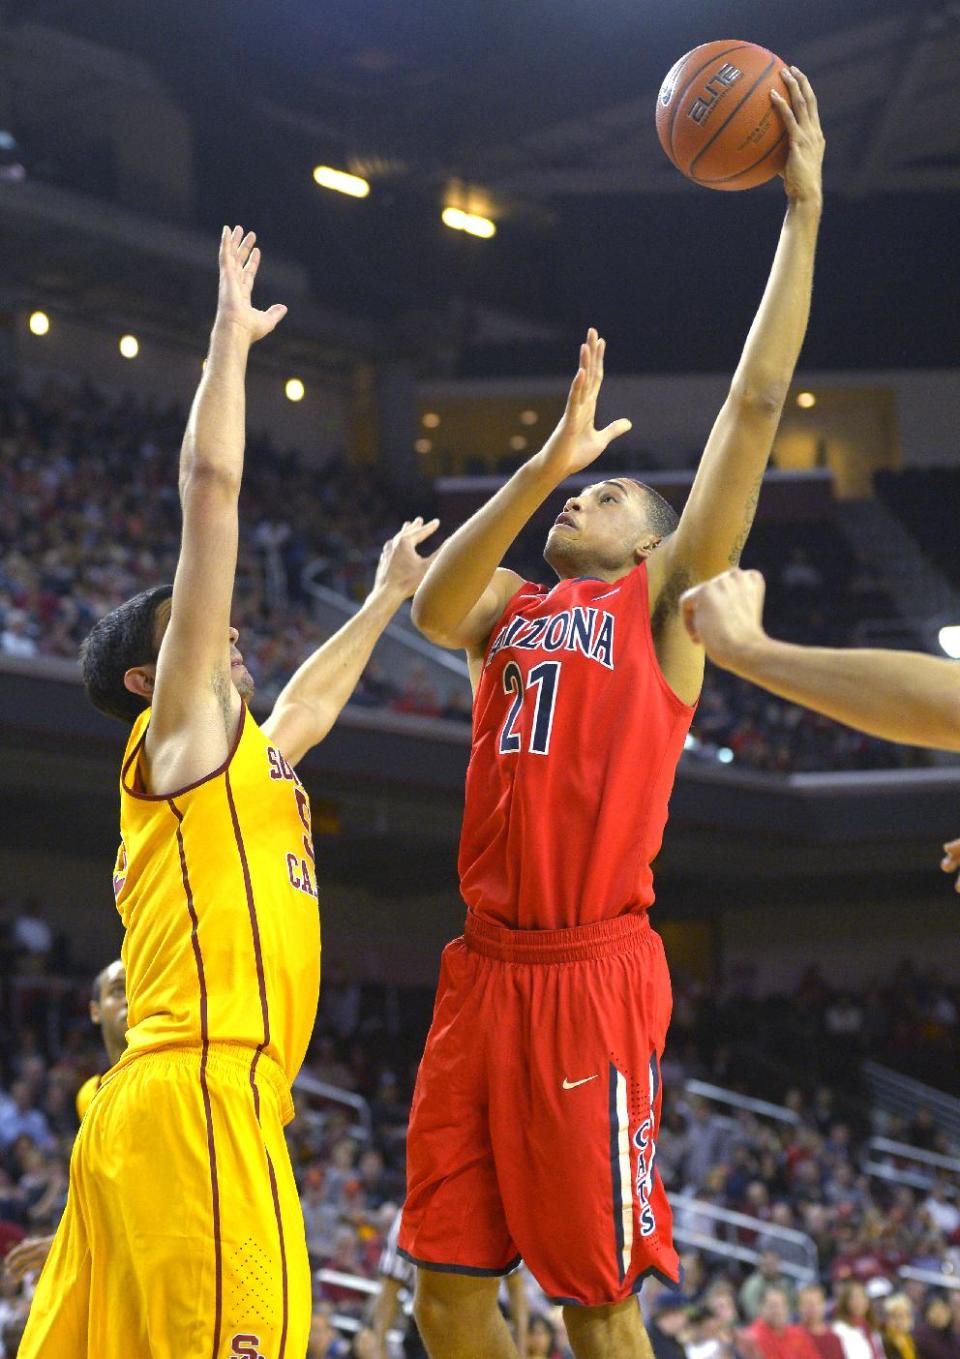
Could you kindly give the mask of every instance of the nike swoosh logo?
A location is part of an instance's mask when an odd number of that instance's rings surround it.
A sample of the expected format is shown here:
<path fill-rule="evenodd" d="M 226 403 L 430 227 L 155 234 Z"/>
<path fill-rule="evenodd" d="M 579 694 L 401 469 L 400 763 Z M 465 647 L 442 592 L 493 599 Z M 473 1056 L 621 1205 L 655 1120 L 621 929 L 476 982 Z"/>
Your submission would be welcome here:
<path fill-rule="evenodd" d="M 599 1078 L 599 1073 L 592 1075 L 572 1083 L 566 1078 L 564 1079 L 562 1087 L 565 1090 L 569 1090 Z"/>

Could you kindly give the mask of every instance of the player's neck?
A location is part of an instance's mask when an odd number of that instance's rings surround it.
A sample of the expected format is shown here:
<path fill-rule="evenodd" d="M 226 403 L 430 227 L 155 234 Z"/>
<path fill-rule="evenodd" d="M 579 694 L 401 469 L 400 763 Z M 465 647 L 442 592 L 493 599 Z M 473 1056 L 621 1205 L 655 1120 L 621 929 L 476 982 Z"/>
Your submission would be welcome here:
<path fill-rule="evenodd" d="M 624 578 L 634 570 L 638 563 L 630 562 L 621 567 L 614 569 L 604 568 L 594 564 L 582 563 L 568 569 L 558 570 L 557 574 L 560 581 L 583 579 L 595 579 L 610 583 L 614 583 Z"/>

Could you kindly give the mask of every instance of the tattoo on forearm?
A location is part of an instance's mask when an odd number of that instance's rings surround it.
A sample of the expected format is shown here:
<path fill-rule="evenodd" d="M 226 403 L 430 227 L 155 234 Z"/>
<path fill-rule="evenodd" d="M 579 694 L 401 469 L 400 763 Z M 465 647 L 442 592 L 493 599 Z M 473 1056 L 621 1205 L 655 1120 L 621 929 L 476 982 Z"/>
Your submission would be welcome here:
<path fill-rule="evenodd" d="M 761 472 L 748 500 L 742 527 L 732 548 L 728 559 L 731 566 L 735 567 L 739 565 L 740 559 L 752 526 L 756 511 L 762 487 L 764 473 Z"/>

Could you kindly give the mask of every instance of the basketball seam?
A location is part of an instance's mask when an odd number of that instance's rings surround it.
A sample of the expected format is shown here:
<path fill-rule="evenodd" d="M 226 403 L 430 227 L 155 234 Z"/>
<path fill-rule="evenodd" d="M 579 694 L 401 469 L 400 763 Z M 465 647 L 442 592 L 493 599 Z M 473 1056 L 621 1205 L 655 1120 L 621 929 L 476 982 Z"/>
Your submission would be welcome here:
<path fill-rule="evenodd" d="M 739 42 L 720 53 L 712 56 L 692 73 L 682 88 L 676 94 L 670 121 L 668 142 L 670 150 L 670 157 L 676 162 L 673 140 L 676 120 L 680 105 L 684 97 L 694 80 L 714 62 L 735 52 L 751 45 L 747 43 Z"/>
<path fill-rule="evenodd" d="M 743 168 L 733 175 L 710 180 L 698 179 L 697 183 L 703 186 L 709 186 L 730 183 L 753 170 L 759 165 L 778 148 L 787 136 L 785 129 L 776 142 L 750 165 Z"/>
<path fill-rule="evenodd" d="M 718 138 L 743 106 L 750 98 L 775 64 L 777 59 L 772 57 L 766 66 L 727 117 L 703 146 L 691 162 L 686 173 L 692 178 L 696 179 L 694 171 L 696 165 Z"/>

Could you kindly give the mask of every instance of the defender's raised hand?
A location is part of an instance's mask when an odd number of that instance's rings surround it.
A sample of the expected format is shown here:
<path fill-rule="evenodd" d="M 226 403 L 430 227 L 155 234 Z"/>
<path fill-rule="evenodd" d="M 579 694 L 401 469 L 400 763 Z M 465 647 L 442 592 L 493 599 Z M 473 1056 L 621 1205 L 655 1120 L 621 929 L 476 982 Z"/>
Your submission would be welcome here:
<path fill-rule="evenodd" d="M 612 440 L 629 431 L 632 426 L 630 420 L 618 419 L 599 431 L 595 427 L 596 406 L 604 374 L 605 342 L 592 327 L 588 332 L 586 342 L 581 346 L 579 367 L 570 389 L 564 415 L 539 455 L 552 473 L 556 472 L 559 480 L 579 471 L 596 460 Z"/>
<path fill-rule="evenodd" d="M 383 547 L 373 589 L 390 593 L 400 601 L 413 597 L 433 557 L 421 557 L 416 550 L 419 544 L 434 533 L 439 525 L 439 519 L 434 519 L 425 523 L 421 515 L 411 521 L 406 521 L 398 532 Z"/>
<path fill-rule="evenodd" d="M 252 344 L 271 333 L 286 314 L 288 308 L 281 304 L 274 304 L 266 310 L 259 310 L 252 304 L 252 290 L 262 255 L 256 244 L 256 234 L 251 232 L 245 234 L 239 225 L 231 231 L 225 225 L 221 238 L 219 256 L 219 287 L 217 321 L 237 325 L 246 332 Z"/>
<path fill-rule="evenodd" d="M 811 201 L 819 204 L 822 200 L 822 165 L 826 141 L 820 123 L 817 99 L 809 80 L 796 66 L 782 70 L 781 74 L 789 95 L 789 99 L 776 90 L 771 90 L 771 95 L 786 125 L 790 148 L 786 165 L 782 173 L 788 198 L 793 202 Z"/>
<path fill-rule="evenodd" d="M 733 669 L 749 648 L 764 638 L 762 619 L 765 585 L 763 577 L 758 571 L 733 569 L 684 592 L 680 601 L 683 621 L 693 641 L 703 646 L 711 660 L 724 667 Z"/>

